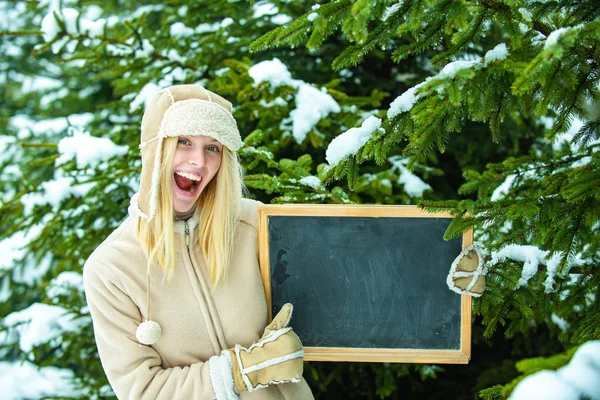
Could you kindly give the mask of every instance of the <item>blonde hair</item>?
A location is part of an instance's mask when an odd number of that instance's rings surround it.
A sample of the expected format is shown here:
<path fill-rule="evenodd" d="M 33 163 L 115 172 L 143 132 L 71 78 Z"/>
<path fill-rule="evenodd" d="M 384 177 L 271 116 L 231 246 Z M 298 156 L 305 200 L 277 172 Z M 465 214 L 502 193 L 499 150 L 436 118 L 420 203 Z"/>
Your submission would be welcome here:
<path fill-rule="evenodd" d="M 200 244 L 212 280 L 216 287 L 227 274 L 234 247 L 234 236 L 241 192 L 245 190 L 243 183 L 243 171 L 236 153 L 223 146 L 221 164 L 217 174 L 202 191 L 195 206 L 195 214 L 200 218 Z M 136 235 L 148 260 L 147 269 L 154 261 L 164 270 L 167 281 L 172 278 L 175 268 L 176 255 L 174 229 L 174 212 L 172 198 L 172 181 L 170 173 L 178 140 L 178 137 L 169 137 L 163 143 L 163 155 L 160 168 L 162 172 L 158 190 L 157 214 L 150 222 L 140 217 L 136 219 Z"/>

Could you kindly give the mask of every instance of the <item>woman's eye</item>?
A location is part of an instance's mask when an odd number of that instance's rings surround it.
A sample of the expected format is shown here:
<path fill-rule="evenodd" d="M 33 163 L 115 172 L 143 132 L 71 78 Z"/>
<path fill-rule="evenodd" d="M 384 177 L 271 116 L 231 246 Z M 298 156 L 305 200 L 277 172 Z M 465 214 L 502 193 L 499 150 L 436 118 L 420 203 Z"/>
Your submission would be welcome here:
<path fill-rule="evenodd" d="M 190 141 L 189 140 L 184 138 L 180 138 L 178 141 L 179 144 L 183 144 L 185 145 L 190 143 Z"/>
<path fill-rule="evenodd" d="M 207 149 L 212 152 L 219 152 L 219 148 L 216 146 L 208 146 Z"/>

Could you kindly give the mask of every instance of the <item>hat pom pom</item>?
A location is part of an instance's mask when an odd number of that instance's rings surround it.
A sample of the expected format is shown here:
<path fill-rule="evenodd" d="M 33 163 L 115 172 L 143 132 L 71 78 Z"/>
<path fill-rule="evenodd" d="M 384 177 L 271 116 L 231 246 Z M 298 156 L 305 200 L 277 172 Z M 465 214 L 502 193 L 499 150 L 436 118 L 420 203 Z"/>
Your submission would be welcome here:
<path fill-rule="evenodd" d="M 139 325 L 136 331 L 136 337 L 141 344 L 147 345 L 151 345 L 155 343 L 160 339 L 161 335 L 161 328 L 159 324 L 154 321 L 149 320 L 144 322 Z"/>

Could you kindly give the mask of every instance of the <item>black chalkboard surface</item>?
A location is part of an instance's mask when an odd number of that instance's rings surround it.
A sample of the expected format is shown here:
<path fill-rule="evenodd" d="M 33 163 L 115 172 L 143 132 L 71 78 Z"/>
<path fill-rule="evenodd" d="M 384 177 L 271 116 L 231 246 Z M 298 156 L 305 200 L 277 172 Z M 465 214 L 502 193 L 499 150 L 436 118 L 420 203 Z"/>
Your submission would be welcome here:
<path fill-rule="evenodd" d="M 271 315 L 275 315 L 284 303 L 291 302 L 294 306 L 292 325 L 305 346 L 306 360 L 427 362 L 466 363 L 470 356 L 470 322 L 470 297 L 458 295 L 448 289 L 445 280 L 452 262 L 469 240 L 443 241 L 443 235 L 451 220 L 448 215 L 428 214 L 413 206 L 344 206 L 284 205 L 280 206 L 262 206 L 259 210 L 261 268 Z"/>

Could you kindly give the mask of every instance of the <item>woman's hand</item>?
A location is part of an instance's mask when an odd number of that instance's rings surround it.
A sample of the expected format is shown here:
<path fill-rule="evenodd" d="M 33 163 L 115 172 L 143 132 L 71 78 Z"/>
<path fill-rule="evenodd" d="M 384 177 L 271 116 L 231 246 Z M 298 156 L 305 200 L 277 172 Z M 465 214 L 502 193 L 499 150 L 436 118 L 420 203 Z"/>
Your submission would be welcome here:
<path fill-rule="evenodd" d="M 485 277 L 486 273 L 485 266 L 485 261 L 482 250 L 476 242 L 461 252 L 455 259 L 452 264 L 447 279 L 447 285 L 451 290 L 460 294 L 469 295 L 475 297 L 480 297 L 485 290 Z"/>
<path fill-rule="evenodd" d="M 223 350 L 220 356 L 215 356 L 210 358 L 211 370 L 211 378 L 218 400 L 217 387 L 232 386 L 229 382 L 232 378 L 236 395 L 245 390 L 252 391 L 274 384 L 278 384 L 290 382 L 299 382 L 303 373 L 303 360 L 304 352 L 300 340 L 289 325 L 293 308 L 292 304 L 286 303 L 270 324 L 265 328 L 264 333 L 259 341 L 246 348 L 238 344 L 234 348 Z M 227 396 L 222 398 L 230 399 L 235 397 Z"/>

